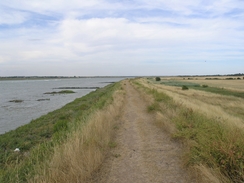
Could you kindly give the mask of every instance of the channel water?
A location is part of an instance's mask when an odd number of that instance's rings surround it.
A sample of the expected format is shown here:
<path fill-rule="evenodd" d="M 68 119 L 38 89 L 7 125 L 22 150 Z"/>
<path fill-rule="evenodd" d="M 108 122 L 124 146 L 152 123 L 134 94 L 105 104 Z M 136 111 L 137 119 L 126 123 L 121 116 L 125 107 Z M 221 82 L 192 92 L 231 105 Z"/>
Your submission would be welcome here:
<path fill-rule="evenodd" d="M 96 78 L 84 78 L 50 79 L 22 80 L 8 80 L 0 81 L 0 134 L 16 129 L 18 127 L 28 123 L 32 120 L 59 108 L 60 108 L 66 104 L 95 90 L 90 88 L 99 87 L 104 87 L 112 82 L 116 82 L 125 78 L 112 78 L 110 77 L 106 78 L 102 78 L 98 77 Z M 71 90 L 75 92 L 71 94 L 44 94 L 50 92 L 57 92 L 65 89 L 63 88 L 72 88 Z"/>

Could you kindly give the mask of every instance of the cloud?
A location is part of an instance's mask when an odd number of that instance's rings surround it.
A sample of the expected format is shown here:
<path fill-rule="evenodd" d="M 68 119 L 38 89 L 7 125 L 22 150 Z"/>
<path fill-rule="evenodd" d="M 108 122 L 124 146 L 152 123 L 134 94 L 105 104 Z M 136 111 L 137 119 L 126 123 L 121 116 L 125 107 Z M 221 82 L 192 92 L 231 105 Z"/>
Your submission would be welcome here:
<path fill-rule="evenodd" d="M 121 73 L 121 75 L 132 74 L 160 73 L 163 67 L 168 73 L 177 74 L 177 70 L 184 69 L 184 64 L 188 67 L 194 67 L 194 69 L 186 69 L 185 72 L 199 71 L 203 68 L 201 63 L 206 59 L 212 63 L 219 63 L 221 68 L 221 61 L 230 62 L 238 62 L 244 58 L 244 53 L 242 47 L 244 36 L 243 17 L 244 1 L 232 0 L 206 1 L 194 0 L 184 1 L 176 0 L 168 1 L 162 0 L 148 1 L 144 0 L 124 1 L 97 0 L 85 1 L 72 0 L 68 1 L 60 0 L 47 1 L 27 0 L 22 2 L 15 0 L 11 1 L 3 0 L 0 4 L 1 13 L 0 20 L 0 67 L 4 69 L 4 74 L 9 74 L 14 72 L 31 74 L 36 73 L 31 68 L 37 73 L 50 75 L 64 72 L 73 75 L 105 74 L 108 70 L 111 75 Z M 37 68 L 43 69 L 37 72 Z M 208 72 L 207 68 L 202 72 Z"/>
<path fill-rule="evenodd" d="M 18 11 L 13 11 L 8 8 L 7 9 L 1 8 L 0 9 L 1 13 L 0 20 L 0 25 L 3 24 L 5 25 L 18 24 L 25 22 L 28 18 L 28 14 L 24 12 Z"/>

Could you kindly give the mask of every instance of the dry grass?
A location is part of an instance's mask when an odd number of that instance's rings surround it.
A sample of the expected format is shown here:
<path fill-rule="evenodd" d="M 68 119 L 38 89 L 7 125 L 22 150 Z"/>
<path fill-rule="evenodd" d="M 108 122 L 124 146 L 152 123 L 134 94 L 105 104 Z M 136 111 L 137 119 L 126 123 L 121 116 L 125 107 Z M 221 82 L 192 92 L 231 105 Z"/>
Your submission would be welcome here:
<path fill-rule="evenodd" d="M 159 91 L 163 92 L 172 97 L 177 103 L 193 109 L 206 115 L 209 117 L 218 119 L 219 121 L 228 123 L 232 125 L 234 124 L 240 128 L 244 128 L 244 99 L 239 98 L 230 96 L 225 96 L 196 90 L 182 91 L 179 87 L 175 87 L 163 85 L 153 85 L 143 80 L 140 81 L 147 87 L 151 88 L 155 88 Z"/>
<path fill-rule="evenodd" d="M 155 101 L 159 107 L 155 108 L 157 116 L 156 125 L 169 133 L 176 139 L 183 140 L 187 152 L 183 159 L 193 170 L 193 174 L 198 173 L 199 175 L 199 182 L 221 182 L 225 183 L 232 182 L 242 182 L 244 179 L 243 159 L 244 155 L 244 145 L 242 140 L 244 136 L 243 128 L 244 122 L 241 112 L 244 108 L 242 99 L 230 96 L 226 96 L 194 90 L 184 91 L 177 87 L 154 84 L 143 79 L 139 80 L 139 84 L 143 85 L 144 90 L 149 90 L 148 94 L 154 96 Z M 160 96 L 160 94 L 163 101 L 157 100 Z M 169 96 L 172 100 L 166 97 Z"/>
<path fill-rule="evenodd" d="M 191 78 L 189 81 L 187 78 L 183 79 L 182 77 L 163 77 L 162 80 L 167 80 L 182 81 L 187 82 L 194 83 L 202 85 L 207 85 L 213 87 L 223 88 L 232 90 L 237 91 L 244 91 L 244 84 L 243 76 L 240 76 L 241 80 L 233 79 L 235 80 L 227 80 L 225 79 L 230 77 L 215 77 L 214 78 L 218 78 L 217 80 L 205 79 L 208 78 L 213 78 L 213 77 L 191 77 Z M 234 77 L 232 78 L 236 78 L 238 77 Z"/>
<path fill-rule="evenodd" d="M 29 182 L 56 183 L 79 182 L 83 182 L 87 179 L 89 179 L 94 170 L 96 170 L 101 164 L 109 147 L 112 136 L 114 132 L 113 127 L 119 114 L 121 106 L 123 105 L 124 97 L 123 92 L 117 91 L 114 95 L 113 103 L 108 106 L 104 109 L 96 112 L 91 116 L 85 126 L 79 128 L 73 133 L 69 137 L 65 143 L 63 143 L 55 148 L 54 153 L 50 161 L 46 165 L 44 169 L 39 169 L 39 176 L 35 177 L 35 179 Z"/>
<path fill-rule="evenodd" d="M 198 172 L 198 174 L 201 176 L 198 178 L 202 179 L 200 181 L 203 183 L 231 183 L 228 179 L 221 174 L 218 170 L 214 170 L 207 167 L 201 164 L 202 165 L 197 165 L 193 167 L 193 171 Z"/>

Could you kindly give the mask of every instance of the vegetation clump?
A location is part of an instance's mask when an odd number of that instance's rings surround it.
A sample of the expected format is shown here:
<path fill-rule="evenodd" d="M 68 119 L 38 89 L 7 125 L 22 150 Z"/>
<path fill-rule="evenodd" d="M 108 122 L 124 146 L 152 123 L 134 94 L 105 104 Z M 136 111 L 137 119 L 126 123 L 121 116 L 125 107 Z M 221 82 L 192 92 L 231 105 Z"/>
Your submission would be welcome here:
<path fill-rule="evenodd" d="M 58 94 L 69 94 L 76 93 L 74 91 L 70 90 L 64 90 L 60 91 L 56 92 L 57 91 L 51 92 L 47 92 L 43 94 L 53 94 L 51 95 Z"/>
<path fill-rule="evenodd" d="M 188 90 L 189 88 L 187 86 L 183 85 L 182 88 L 182 90 Z"/>
<path fill-rule="evenodd" d="M 161 81 L 161 78 L 160 77 L 156 77 L 155 80 L 157 81 Z"/>
<path fill-rule="evenodd" d="M 23 100 L 11 100 L 8 102 L 19 103 L 23 102 Z"/>

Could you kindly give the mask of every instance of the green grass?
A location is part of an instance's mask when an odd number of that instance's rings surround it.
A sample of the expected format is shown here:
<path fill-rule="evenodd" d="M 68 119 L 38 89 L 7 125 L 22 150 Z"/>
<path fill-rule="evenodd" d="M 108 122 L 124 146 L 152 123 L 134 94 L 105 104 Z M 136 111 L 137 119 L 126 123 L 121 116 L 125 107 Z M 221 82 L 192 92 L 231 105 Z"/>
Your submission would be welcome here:
<path fill-rule="evenodd" d="M 214 93 L 228 96 L 232 96 L 242 98 L 244 98 L 244 92 L 240 92 L 229 90 L 223 88 L 211 87 L 192 87 L 192 89 L 204 91 Z"/>
<path fill-rule="evenodd" d="M 185 139 L 190 142 L 190 151 L 188 155 L 188 164 L 204 164 L 210 168 L 219 169 L 222 173 L 224 175 L 234 182 L 244 182 L 244 141 L 243 143 L 244 133 L 240 129 L 232 127 L 228 127 L 219 122 L 214 119 L 209 118 L 188 108 L 181 108 L 177 116 L 172 119 L 172 122 L 176 124 L 178 131 L 174 136 L 176 138 Z"/>
<path fill-rule="evenodd" d="M 115 83 L 99 89 L 90 93 L 82 98 L 79 98 L 59 109 L 49 113 L 35 120 L 33 120 L 28 124 L 20 127 L 15 130 L 0 135 L 0 183 L 19 182 L 27 182 L 27 179 L 34 176 L 35 166 L 41 166 L 41 162 L 49 157 L 52 153 L 55 145 L 63 142 L 70 133 L 79 126 L 84 125 L 88 116 L 95 111 L 102 108 L 112 102 L 112 95 L 114 91 L 120 87 L 120 83 Z M 21 148 L 19 153 L 14 152 L 14 148 Z"/>
<path fill-rule="evenodd" d="M 213 93 L 222 95 L 231 96 L 242 98 L 244 98 L 244 92 L 239 92 L 226 89 L 222 88 L 212 87 L 207 86 L 209 85 L 202 85 L 202 86 L 199 84 L 181 81 L 170 80 L 168 81 L 164 81 L 159 84 L 164 84 L 170 86 L 175 86 L 180 87 L 185 86 L 191 89 L 199 90 Z"/>
<path fill-rule="evenodd" d="M 199 87 L 202 85 L 198 84 L 189 82 L 181 81 L 171 80 L 168 80 L 160 82 L 160 84 L 164 84 L 170 86 L 175 86 L 180 87 L 184 86 L 191 87 Z"/>

